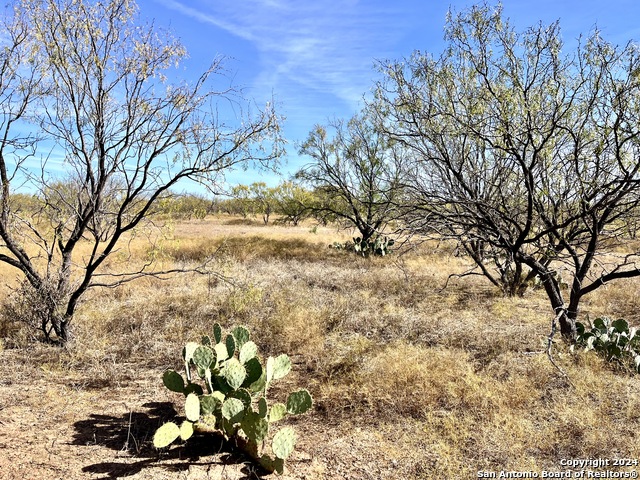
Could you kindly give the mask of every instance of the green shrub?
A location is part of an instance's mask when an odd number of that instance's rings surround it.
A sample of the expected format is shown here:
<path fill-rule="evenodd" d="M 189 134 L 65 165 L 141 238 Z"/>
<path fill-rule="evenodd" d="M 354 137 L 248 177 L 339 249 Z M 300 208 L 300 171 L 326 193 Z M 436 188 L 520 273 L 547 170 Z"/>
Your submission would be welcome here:
<path fill-rule="evenodd" d="M 576 323 L 578 336 L 576 340 L 576 344 L 584 348 L 586 351 L 593 350 L 604 357 L 608 362 L 615 362 L 624 367 L 631 369 L 636 372 L 640 372 L 640 336 L 636 335 L 637 331 L 635 327 L 630 328 L 628 323 L 625 319 L 620 319 L 613 321 L 606 317 L 596 319 L 590 327 L 590 330 L 586 330 L 585 325 L 579 322 Z"/>
<path fill-rule="evenodd" d="M 185 442 L 196 432 L 220 432 L 228 439 L 234 439 L 238 445 L 268 471 L 282 473 L 285 461 L 295 447 L 296 434 L 292 427 L 282 427 L 271 437 L 271 455 L 265 453 L 268 436 L 273 426 L 289 414 L 298 415 L 306 412 L 312 407 L 312 397 L 305 388 L 289 393 L 286 403 L 268 403 L 267 392 L 272 383 L 286 376 L 291 371 L 291 361 L 286 354 L 268 358 L 263 364 L 258 356 L 258 347 L 250 339 L 250 334 L 247 328 L 239 326 L 224 336 L 220 325 L 216 323 L 213 329 L 213 338 L 205 335 L 200 343 L 190 342 L 185 345 L 182 355 L 184 361 L 186 378 L 170 368 L 163 374 L 163 383 L 168 389 L 185 395 L 185 420 L 179 425 L 173 422 L 164 423 L 154 434 L 154 446 L 161 448 L 168 446 L 179 438 Z"/>

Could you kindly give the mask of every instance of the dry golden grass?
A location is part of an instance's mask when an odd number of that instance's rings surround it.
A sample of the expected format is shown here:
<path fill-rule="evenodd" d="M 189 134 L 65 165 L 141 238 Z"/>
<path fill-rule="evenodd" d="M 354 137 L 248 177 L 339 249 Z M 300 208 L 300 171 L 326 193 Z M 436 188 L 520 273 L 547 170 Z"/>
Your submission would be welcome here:
<path fill-rule="evenodd" d="M 95 399 L 103 395 L 126 402 L 131 412 L 143 412 L 147 401 L 180 401 L 163 390 L 159 378 L 166 367 L 181 368 L 179 354 L 183 343 L 210 332 L 212 323 L 247 325 L 265 355 L 288 352 L 295 361 L 293 384 L 308 387 L 315 398 L 315 412 L 295 422 L 301 438 L 287 478 L 327 479 L 394 478 L 400 479 L 475 478 L 478 470 L 562 470 L 559 459 L 640 457 L 636 433 L 640 428 L 640 379 L 613 372 L 599 357 L 583 353 L 572 354 L 559 342 L 554 357 L 567 374 L 564 378 L 542 353 L 550 323 L 550 311 L 542 291 L 531 291 L 521 298 L 505 298 L 479 276 L 451 280 L 443 291 L 449 273 L 464 272 L 466 261 L 431 243 L 402 258 L 364 259 L 329 249 L 328 244 L 348 238 L 350 233 L 324 228 L 267 226 L 223 217 L 175 224 L 160 245 L 159 258 L 164 265 L 195 265 L 214 253 L 213 270 L 234 281 L 227 282 L 214 275 L 187 274 L 163 280 L 147 278 L 113 290 L 95 290 L 88 295 L 74 323 L 73 340 L 66 351 L 40 346 L 1 352 L 8 384 L 0 384 L 0 402 L 21 390 L 25 384 L 43 386 L 28 395 L 40 395 L 40 402 L 60 405 L 62 397 L 73 396 L 74 419 L 102 414 L 107 406 Z M 173 478 L 159 473 L 161 465 L 188 468 L 195 479 L 203 460 L 190 465 L 188 443 L 181 458 L 159 459 L 152 454 L 137 462 L 149 449 L 149 438 L 161 419 L 136 424 L 135 447 L 124 459 L 115 461 L 106 441 L 96 439 L 94 455 L 131 478 Z M 608 286 L 585 301 L 585 311 L 591 315 L 623 316 L 638 324 L 637 281 Z M 67 478 L 83 478 L 87 460 L 73 450 L 65 451 Z M 137 239 L 130 250 L 139 262 L 149 254 L 149 245 Z M 15 402 L 0 412 L 0 422 L 7 422 L 9 413 L 21 411 Z M 17 443 L 34 439 L 16 429 Z M 61 410 L 54 421 L 71 422 Z M 36 405 L 35 397 L 25 400 Z"/>

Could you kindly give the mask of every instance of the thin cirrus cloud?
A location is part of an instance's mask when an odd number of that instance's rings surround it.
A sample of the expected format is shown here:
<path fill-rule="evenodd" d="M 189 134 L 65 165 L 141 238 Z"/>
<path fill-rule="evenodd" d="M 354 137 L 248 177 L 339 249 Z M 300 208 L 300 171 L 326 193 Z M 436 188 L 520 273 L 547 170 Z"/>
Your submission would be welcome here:
<path fill-rule="evenodd" d="M 371 85 L 374 75 L 373 66 L 375 59 L 393 56 L 400 39 L 418 25 L 410 19 L 417 18 L 403 6 L 404 2 L 376 2 L 319 0 L 312 2 L 285 0 L 254 0 L 240 1 L 196 0 L 188 3 L 184 0 L 157 0 L 164 6 L 201 23 L 213 26 L 250 43 L 259 55 L 253 81 L 254 88 L 269 95 L 273 93 L 292 109 L 294 103 L 304 109 L 305 97 L 321 97 L 332 98 L 339 108 L 353 112 Z M 310 104 L 306 107 L 323 110 L 316 105 Z M 328 114 L 341 113 L 337 111 Z"/>

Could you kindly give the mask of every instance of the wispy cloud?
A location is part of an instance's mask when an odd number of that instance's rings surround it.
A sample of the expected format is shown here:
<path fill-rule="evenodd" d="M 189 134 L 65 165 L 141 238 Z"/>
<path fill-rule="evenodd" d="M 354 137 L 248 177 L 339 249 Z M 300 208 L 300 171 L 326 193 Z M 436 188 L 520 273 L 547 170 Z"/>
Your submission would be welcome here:
<path fill-rule="evenodd" d="M 157 0 L 165 6 L 199 21 L 217 27 L 252 43 L 260 54 L 256 86 L 286 96 L 288 92 L 301 88 L 319 95 L 332 95 L 354 109 L 372 83 L 374 59 L 392 55 L 394 43 L 408 26 L 408 11 L 401 12 L 402 2 L 375 2 L 319 0 L 312 2 L 288 0 L 247 0 L 234 2 L 214 0 Z"/>

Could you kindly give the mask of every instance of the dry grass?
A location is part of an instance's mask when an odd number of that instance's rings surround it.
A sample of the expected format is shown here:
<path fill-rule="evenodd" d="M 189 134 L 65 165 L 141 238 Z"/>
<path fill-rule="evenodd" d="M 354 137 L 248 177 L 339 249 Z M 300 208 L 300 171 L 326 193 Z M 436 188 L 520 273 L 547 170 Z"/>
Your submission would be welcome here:
<path fill-rule="evenodd" d="M 475 478 L 477 470 L 561 470 L 560 458 L 640 458 L 640 447 L 635 434 L 640 428 L 639 379 L 616 374 L 595 355 L 571 354 L 558 343 L 555 357 L 569 377 L 562 377 L 541 351 L 548 333 L 550 314 L 543 292 L 532 291 L 522 298 L 503 298 L 487 281 L 474 277 L 451 280 L 443 291 L 449 273 L 465 271 L 465 262 L 436 245 L 427 245 L 403 258 L 363 259 L 327 248 L 332 241 L 348 239 L 348 234 L 330 229 L 288 228 L 220 218 L 176 224 L 161 245 L 160 258 L 165 265 L 196 264 L 214 254 L 214 271 L 234 280 L 231 284 L 214 275 L 189 274 L 164 280 L 144 279 L 115 290 L 91 291 L 74 322 L 73 341 L 65 352 L 40 345 L 2 352 L 6 381 L 0 385 L 0 401 L 21 390 L 27 404 L 54 404 L 58 424 L 97 414 L 110 407 L 96 400 L 96 395 L 125 399 L 130 412 L 142 412 L 149 401 L 176 401 L 160 385 L 159 376 L 166 367 L 180 368 L 179 353 L 183 343 L 209 333 L 214 320 L 228 327 L 239 323 L 247 325 L 265 354 L 291 353 L 295 364 L 294 384 L 307 386 L 315 397 L 315 411 L 295 424 L 300 434 L 299 455 L 292 460 L 288 478 L 416 478 Z M 149 437 L 161 420 L 153 418 L 137 425 L 136 448 L 128 447 L 126 458 L 115 462 L 131 478 L 164 478 L 159 466 L 186 467 L 196 479 L 199 465 L 184 458 L 158 459 L 151 454 L 140 470 L 135 469 L 149 448 Z M 584 310 L 591 315 L 624 316 L 638 324 L 637 281 L 604 288 L 588 299 Z M 67 459 L 67 478 L 82 478 L 84 458 Z M 0 413 L 0 422 L 14 421 L 7 416 L 22 411 L 19 402 L 11 401 Z M 108 442 L 97 439 L 95 455 L 109 458 Z M 149 254 L 147 244 L 137 243 L 130 250 L 141 258 Z M 17 442 L 35 440 L 16 428 Z M 73 405 L 74 419 L 59 405 Z M 61 455 L 80 456 L 73 449 Z M 190 456 L 188 444 L 182 456 Z"/>

